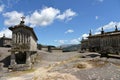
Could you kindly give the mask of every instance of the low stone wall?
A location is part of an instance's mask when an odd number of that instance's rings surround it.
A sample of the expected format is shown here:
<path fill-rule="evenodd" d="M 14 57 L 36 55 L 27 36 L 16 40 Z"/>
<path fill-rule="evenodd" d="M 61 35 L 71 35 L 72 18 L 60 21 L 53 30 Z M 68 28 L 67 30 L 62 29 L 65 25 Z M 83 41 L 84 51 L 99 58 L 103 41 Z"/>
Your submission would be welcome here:
<path fill-rule="evenodd" d="M 41 50 L 46 51 L 48 51 L 48 47 L 43 48 L 42 46 Z"/>
<path fill-rule="evenodd" d="M 52 49 L 52 52 L 57 53 L 62 53 L 63 52 L 62 49 Z"/>
<path fill-rule="evenodd" d="M 10 65 L 8 69 L 14 71 L 22 71 L 30 69 L 32 69 L 32 67 L 27 65 L 28 64 L 17 64 L 12 66 L 11 67 Z"/>
<path fill-rule="evenodd" d="M 25 56 L 26 58 L 25 63 L 20 62 L 22 63 L 19 62 L 19 63 L 16 62 L 15 55 L 13 52 L 11 55 L 11 62 L 8 68 L 9 70 L 16 71 L 21 71 L 25 70 L 32 69 L 32 67 L 36 60 L 37 53 L 33 51 L 34 52 L 29 52 L 29 51 L 24 53 L 27 54 Z M 21 57 L 22 57 L 22 56 L 18 56 Z M 22 52 L 21 54 L 23 54 Z M 17 58 L 17 57 L 16 56 L 16 58 Z M 25 57 L 23 57 L 23 58 L 24 58 Z"/>

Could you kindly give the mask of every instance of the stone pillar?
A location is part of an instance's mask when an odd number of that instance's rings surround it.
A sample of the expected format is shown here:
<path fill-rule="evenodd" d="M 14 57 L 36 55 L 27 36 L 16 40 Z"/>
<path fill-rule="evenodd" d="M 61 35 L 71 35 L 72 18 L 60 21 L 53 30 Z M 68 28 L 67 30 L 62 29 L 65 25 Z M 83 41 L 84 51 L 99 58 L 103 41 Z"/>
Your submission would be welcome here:
<path fill-rule="evenodd" d="M 21 32 L 20 35 L 20 43 L 22 43 L 21 40 Z"/>
<path fill-rule="evenodd" d="M 26 33 L 26 45 L 28 42 L 27 41 L 28 37 Z"/>
<path fill-rule="evenodd" d="M 26 51 L 26 65 L 30 67 L 30 69 L 32 64 L 31 61 L 31 55 L 29 54 L 32 54 L 28 51 L 27 53 Z"/>
<path fill-rule="evenodd" d="M 12 43 L 16 43 L 16 33 L 14 33 L 14 42 Z"/>
<path fill-rule="evenodd" d="M 15 42 L 15 34 L 13 33 L 12 37 L 12 41 Z"/>
<path fill-rule="evenodd" d="M 18 34 L 16 32 L 16 44 L 18 41 Z"/>
<path fill-rule="evenodd" d="M 15 52 L 12 52 L 11 54 L 11 58 L 10 65 L 12 66 L 16 64 L 15 57 Z"/>
<path fill-rule="evenodd" d="M 26 43 L 26 35 L 24 33 L 24 43 Z"/>
<path fill-rule="evenodd" d="M 17 38 L 19 44 L 20 40 L 20 34 L 18 32 L 18 40 Z"/>
<path fill-rule="evenodd" d="M 23 40 L 22 36 L 23 34 L 21 32 L 21 43 L 23 43 Z"/>
<path fill-rule="evenodd" d="M 27 44 L 27 35 L 25 33 L 25 44 Z"/>
<path fill-rule="evenodd" d="M 24 42 L 24 33 L 22 39 L 23 37 L 23 44 Z"/>
<path fill-rule="evenodd" d="M 28 41 L 30 44 L 30 36 L 29 34 Z"/>

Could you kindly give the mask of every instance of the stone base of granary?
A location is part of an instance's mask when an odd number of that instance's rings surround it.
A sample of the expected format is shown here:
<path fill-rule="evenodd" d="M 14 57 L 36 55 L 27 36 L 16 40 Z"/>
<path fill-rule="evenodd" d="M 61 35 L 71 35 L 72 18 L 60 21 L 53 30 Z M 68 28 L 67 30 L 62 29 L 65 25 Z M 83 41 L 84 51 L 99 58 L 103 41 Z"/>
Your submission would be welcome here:
<path fill-rule="evenodd" d="M 25 70 L 32 69 L 32 67 L 35 61 L 36 56 L 37 56 L 36 52 L 33 52 L 27 51 L 23 53 L 27 55 L 25 55 L 26 59 L 25 57 L 25 63 L 19 64 L 21 63 L 17 63 L 17 59 L 20 57 L 23 57 L 19 55 L 17 58 L 15 55 L 15 53 L 11 53 L 11 59 L 10 66 L 8 68 L 9 70 L 16 71 L 20 71 Z M 22 53 L 21 52 L 21 54 L 22 54 Z"/>
<path fill-rule="evenodd" d="M 32 65 L 30 66 L 26 64 L 18 64 L 14 65 L 10 65 L 8 68 L 9 70 L 16 71 L 22 71 L 32 69 Z"/>

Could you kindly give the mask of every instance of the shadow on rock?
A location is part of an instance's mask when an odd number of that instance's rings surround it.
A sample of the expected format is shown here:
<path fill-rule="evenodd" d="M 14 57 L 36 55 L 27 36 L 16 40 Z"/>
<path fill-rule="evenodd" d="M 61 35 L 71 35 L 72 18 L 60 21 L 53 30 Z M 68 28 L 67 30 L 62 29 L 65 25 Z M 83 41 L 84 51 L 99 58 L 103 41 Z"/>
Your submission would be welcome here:
<path fill-rule="evenodd" d="M 0 61 L 0 62 L 4 64 L 4 67 L 8 67 L 10 64 L 10 56 L 7 56 L 7 57 Z"/>

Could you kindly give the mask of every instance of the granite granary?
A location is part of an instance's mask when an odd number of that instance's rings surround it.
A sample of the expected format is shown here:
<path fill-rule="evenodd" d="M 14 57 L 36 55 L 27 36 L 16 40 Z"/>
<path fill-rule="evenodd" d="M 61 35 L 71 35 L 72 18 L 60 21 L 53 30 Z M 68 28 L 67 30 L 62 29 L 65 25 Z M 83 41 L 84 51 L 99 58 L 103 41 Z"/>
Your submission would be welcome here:
<path fill-rule="evenodd" d="M 16 70 L 22 70 L 31 69 L 33 63 L 34 63 L 36 55 L 37 49 L 37 39 L 38 41 L 37 37 L 34 32 L 33 28 L 30 27 L 25 25 L 24 22 L 24 17 L 22 17 L 22 21 L 20 22 L 21 23 L 12 27 L 9 27 L 9 28 L 12 32 L 12 46 L 11 50 L 9 50 L 11 53 L 10 62 L 9 69 Z"/>

